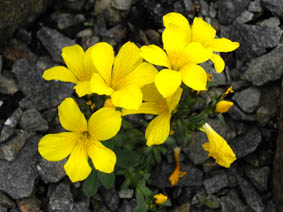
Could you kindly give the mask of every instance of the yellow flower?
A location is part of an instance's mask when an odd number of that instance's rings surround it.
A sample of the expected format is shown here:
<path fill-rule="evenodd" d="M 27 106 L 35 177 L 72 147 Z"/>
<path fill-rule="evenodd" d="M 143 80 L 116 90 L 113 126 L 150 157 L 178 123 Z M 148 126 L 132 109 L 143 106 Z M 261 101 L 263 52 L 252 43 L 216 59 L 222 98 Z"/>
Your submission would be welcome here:
<path fill-rule="evenodd" d="M 180 88 L 171 96 L 167 98 L 163 98 L 159 93 L 153 83 L 142 88 L 143 94 L 144 103 L 142 103 L 138 110 L 122 110 L 122 115 L 137 114 L 150 114 L 157 115 L 149 124 L 145 132 L 145 136 L 147 140 L 147 146 L 159 145 L 165 142 L 168 137 L 170 133 L 170 123 L 171 115 L 179 102 L 182 94 L 182 89 Z"/>
<path fill-rule="evenodd" d="M 79 97 L 92 93 L 90 89 L 90 81 L 92 74 L 96 71 L 92 61 L 91 55 L 92 47 L 88 48 L 86 52 L 78 45 L 74 45 L 72 46 L 64 47 L 62 50 L 62 56 L 67 66 L 67 68 L 63 66 L 56 66 L 49 69 L 45 71 L 42 77 L 46 80 L 57 80 L 65 82 L 71 82 L 77 85 L 74 88 Z"/>
<path fill-rule="evenodd" d="M 217 164 L 224 167 L 229 168 L 232 163 L 236 160 L 236 156 L 231 148 L 225 140 L 218 134 L 214 131 L 208 123 L 207 123 L 202 126 L 201 130 L 205 132 L 207 136 L 209 141 L 205 143 L 202 145 L 205 151 L 209 152 L 208 156 L 209 156 L 213 157 L 216 161 Z"/>
<path fill-rule="evenodd" d="M 187 172 L 184 172 L 180 171 L 180 163 L 179 159 L 181 148 L 179 147 L 175 147 L 174 150 L 174 155 L 176 162 L 176 167 L 174 171 L 170 176 L 169 179 L 171 186 L 175 186 L 178 182 L 180 178 L 181 178 L 187 174 Z"/>
<path fill-rule="evenodd" d="M 176 91 L 180 86 L 182 82 L 187 86 L 195 90 L 206 90 L 207 80 L 207 76 L 206 72 L 199 64 L 208 60 L 212 54 L 212 50 L 208 48 L 204 48 L 199 42 L 190 42 L 190 27 L 188 22 L 185 18 L 181 19 L 177 18 L 174 22 L 168 23 L 166 19 L 162 19 L 165 27 L 163 34 L 162 32 L 163 49 L 155 45 L 150 45 L 141 47 L 141 54 L 144 59 L 149 62 L 156 65 L 166 67 L 166 68 L 160 71 L 156 77 L 154 82 L 158 90 L 163 97 L 166 98 L 176 92 Z M 175 21 L 182 23 L 182 25 L 174 24 Z"/>
<path fill-rule="evenodd" d="M 109 173 L 113 172 L 116 161 L 116 156 L 114 152 L 103 145 L 100 141 L 108 140 L 117 134 L 121 126 L 121 113 L 111 108 L 103 108 L 93 113 L 88 122 L 86 120 L 75 101 L 71 98 L 66 98 L 60 105 L 58 108 L 59 118 L 62 127 L 71 132 L 65 132 L 45 135 L 40 141 L 38 147 L 39 152 L 44 159 L 51 161 L 58 161 L 62 160 L 70 155 L 67 162 L 64 167 L 65 170 L 72 182 L 80 181 L 87 178 L 91 171 L 88 161 L 88 157 L 90 157 L 95 168 L 96 169 L 102 172 Z"/>
<path fill-rule="evenodd" d="M 154 196 L 155 202 L 156 204 L 161 205 L 167 201 L 168 197 L 166 195 L 160 194 L 155 194 Z"/>
<path fill-rule="evenodd" d="M 233 102 L 229 101 L 222 100 L 220 101 L 216 104 L 215 112 L 222 113 L 228 112 L 231 107 L 233 106 Z"/>
<path fill-rule="evenodd" d="M 163 18 L 163 22 L 166 28 L 172 24 L 174 24 L 182 28 L 184 32 L 191 35 L 187 35 L 187 42 L 198 42 L 206 48 L 211 49 L 215 52 L 229 52 L 233 51 L 238 48 L 240 44 L 237 42 L 233 42 L 225 38 L 215 38 L 216 34 L 216 30 L 209 24 L 199 17 L 195 17 L 191 29 L 185 17 L 179 13 L 172 12 L 167 14 Z M 213 53 L 210 58 L 214 64 L 216 70 L 219 74 L 224 70 L 225 66 L 224 60 L 217 54 Z"/>
<path fill-rule="evenodd" d="M 142 102 L 142 93 L 140 88 L 147 84 L 153 83 L 154 78 L 158 72 L 156 68 L 151 64 L 144 62 L 139 53 L 139 49 L 133 42 L 128 42 L 122 46 L 118 54 L 115 59 L 113 48 L 108 43 L 103 42 L 93 45 L 92 58 L 98 73 L 93 73 L 91 80 L 91 88 L 92 92 L 102 95 L 111 96 L 112 103 L 117 107 L 129 109 L 138 109 Z"/>

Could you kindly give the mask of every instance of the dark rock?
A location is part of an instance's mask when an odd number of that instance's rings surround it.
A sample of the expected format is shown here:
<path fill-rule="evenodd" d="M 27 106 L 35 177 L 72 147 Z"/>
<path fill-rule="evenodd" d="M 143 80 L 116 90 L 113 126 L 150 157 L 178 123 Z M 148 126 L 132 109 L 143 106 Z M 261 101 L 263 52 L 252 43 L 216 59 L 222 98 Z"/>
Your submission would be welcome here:
<path fill-rule="evenodd" d="M 39 136 L 30 136 L 26 141 L 26 143 L 22 150 L 15 161 L 11 162 L 1 161 L 0 159 L 0 189 L 10 195 L 14 199 L 18 199 L 30 196 L 33 191 L 34 186 L 34 182 L 38 175 L 36 168 L 37 158 L 38 160 L 38 154 L 37 145 L 40 138 Z"/>
<path fill-rule="evenodd" d="M 250 1 L 251 0 L 222 0 L 220 3 L 218 13 L 218 18 L 220 23 L 223 24 L 231 24 L 234 20 L 237 17 L 243 12 L 248 5 Z"/>
<path fill-rule="evenodd" d="M 282 34 L 282 30 L 278 27 L 268 27 L 255 25 L 239 24 L 233 24 L 230 30 L 229 38 L 240 43 L 239 49 L 237 49 L 236 54 L 240 60 L 244 61 L 248 61 L 253 58 L 258 57 L 266 53 L 266 48 L 272 48 L 278 45 Z M 270 62 L 267 64 L 270 65 Z"/>
<path fill-rule="evenodd" d="M 230 143 L 231 148 L 232 148 L 236 155 L 237 159 L 241 158 L 255 151 L 260 143 L 262 138 L 260 131 L 256 128 L 251 128 L 243 135 L 239 136 Z"/>
<path fill-rule="evenodd" d="M 253 85 L 258 86 L 260 86 L 268 82 L 277 80 L 281 78 L 283 74 L 283 66 L 282 62 L 283 58 L 283 45 L 280 45 L 267 54 L 253 60 L 249 63 L 249 67 L 247 71 L 241 76 L 242 79 L 250 81 Z"/>
<path fill-rule="evenodd" d="M 260 103 L 261 93 L 259 89 L 252 87 L 249 88 L 244 90 L 243 90 L 240 92 L 236 92 L 233 97 L 233 99 L 240 107 L 244 112 L 251 113 L 255 111 L 260 105 Z"/>
<path fill-rule="evenodd" d="M 261 13 L 263 9 L 262 8 L 261 4 L 261 0 L 254 0 L 252 1 L 251 1 L 248 7 L 248 10 L 251 12 L 257 13 Z"/>
<path fill-rule="evenodd" d="M 26 60 L 24 59 L 20 59 L 13 64 L 12 71 L 16 76 L 17 81 L 20 89 L 26 96 L 20 103 L 20 106 L 26 108 L 34 108 L 39 111 L 44 109 L 48 109 L 56 106 L 60 104 L 63 99 L 72 95 L 73 91 L 73 85 L 69 83 L 59 82 L 52 81 L 48 82 L 42 79 L 41 76 L 42 73 Z"/>
<path fill-rule="evenodd" d="M 101 197 L 104 201 L 105 203 L 111 211 L 116 211 L 119 207 L 119 197 L 117 192 L 113 186 L 110 190 L 106 190 L 105 188 L 100 189 L 100 193 Z"/>
<path fill-rule="evenodd" d="M 205 179 L 204 178 L 203 184 L 205 188 L 207 193 L 210 194 L 215 193 L 219 191 L 223 188 L 228 187 L 229 183 L 228 178 L 226 173 L 221 173 L 223 174 L 218 174 L 212 177 Z"/>
<path fill-rule="evenodd" d="M 4 207 L 3 208 L 0 204 L 0 212 L 8 212 L 8 209 Z"/>
<path fill-rule="evenodd" d="M 242 111 L 241 110 L 237 105 L 233 105 L 228 112 L 228 113 L 234 120 L 245 121 L 256 121 L 256 115 L 252 114 L 247 114 Z"/>
<path fill-rule="evenodd" d="M 62 178 L 66 176 L 66 174 L 64 170 L 64 166 L 66 162 L 67 159 L 60 161 L 56 162 L 48 161 L 43 158 L 40 158 L 40 161 L 38 165 L 37 164 L 37 169 L 43 181 L 46 183 L 50 182 L 53 183 L 59 182 Z"/>
<path fill-rule="evenodd" d="M 75 43 L 74 41 L 63 35 L 57 31 L 57 30 L 46 27 L 42 27 L 37 33 L 37 36 L 47 50 L 56 62 L 63 62 L 61 55 L 61 51 L 63 47 L 74 45 Z"/>
<path fill-rule="evenodd" d="M 44 131 L 48 130 L 48 122 L 44 119 L 43 119 L 41 115 L 37 110 L 33 109 L 30 109 L 23 112 L 20 122 L 20 125 L 24 130 L 33 132 L 38 131 Z"/>
<path fill-rule="evenodd" d="M 263 6 L 268 10 L 269 10 L 275 15 L 279 16 L 281 19 L 283 16 L 283 4 L 282 0 L 263 0 L 261 1 Z"/>
<path fill-rule="evenodd" d="M 210 7 L 208 3 L 204 0 L 201 0 L 199 1 L 200 5 L 200 13 L 204 16 L 206 17 L 209 16 L 209 11 Z"/>
<path fill-rule="evenodd" d="M 123 10 L 121 11 L 129 10 L 132 4 L 132 0 L 114 0 L 110 3 L 112 3 L 112 7 L 113 7 L 118 10 Z"/>
<path fill-rule="evenodd" d="M 254 16 L 255 15 L 251 12 L 247 10 L 244 10 L 242 14 L 235 19 L 235 23 L 245 24 L 246 23 L 252 20 Z"/>
<path fill-rule="evenodd" d="M 85 21 L 85 19 L 84 15 L 80 14 L 74 14 L 76 15 L 69 13 L 53 13 L 51 17 L 53 20 L 57 22 L 57 25 L 58 29 L 63 30 L 69 27 L 76 25 Z"/>
<path fill-rule="evenodd" d="M 192 140 L 189 146 L 184 148 L 183 147 L 183 151 L 195 165 L 197 165 L 201 164 L 206 161 L 209 157 L 207 152 L 203 149 L 202 144 L 206 143 L 208 141 L 206 136 L 204 133 L 200 132 L 193 132 L 192 135 Z"/>
<path fill-rule="evenodd" d="M 9 78 L 3 77 L 5 76 L 0 75 L 0 93 L 8 95 L 12 95 L 16 93 L 18 90 L 18 88 L 14 80 Z"/>
<path fill-rule="evenodd" d="M 137 206 L 136 200 L 134 199 L 130 200 L 132 201 L 124 200 L 123 201 L 122 205 L 119 209 L 118 212 L 134 212 Z"/>
<path fill-rule="evenodd" d="M 179 178 L 178 186 L 200 186 L 202 185 L 203 173 L 200 169 L 196 168 L 193 164 L 187 163 L 188 164 L 182 163 L 181 164 L 181 171 L 184 171 L 188 173 L 183 177 L 180 180 Z M 170 177 L 166 178 L 169 179 L 169 178 Z"/>
<path fill-rule="evenodd" d="M 193 15 L 194 14 L 195 6 L 192 0 L 183 0 L 185 12 Z"/>
<path fill-rule="evenodd" d="M 248 212 L 248 206 L 245 206 L 243 202 L 241 200 L 236 190 L 231 190 L 226 196 L 222 197 L 221 198 L 221 202 L 222 212 L 229 212 L 242 211 L 246 211 Z M 249 211 L 252 212 L 252 211 L 253 210 Z"/>
<path fill-rule="evenodd" d="M 0 144 L 1 143 L 5 141 L 15 134 L 15 129 L 10 127 L 6 125 L 5 124 L 1 130 L 0 140 Z"/>
<path fill-rule="evenodd" d="M 132 198 L 134 194 L 134 190 L 132 189 L 127 188 L 129 189 L 124 189 L 119 191 L 118 194 L 121 199 L 131 199 Z"/>
<path fill-rule="evenodd" d="M 2 192 L 0 190 L 0 206 L 3 206 L 9 208 L 15 208 L 17 207 L 15 202 L 9 197 Z"/>
<path fill-rule="evenodd" d="M 274 202 L 272 201 L 274 200 L 269 200 L 266 205 L 264 212 L 274 212 L 278 211 L 276 210 L 276 206 Z"/>
<path fill-rule="evenodd" d="M 18 200 L 17 199 L 17 204 L 19 208 L 22 212 L 30 212 L 28 211 L 36 212 L 40 212 L 40 200 L 34 196 L 30 196 L 32 197 L 25 198 Z"/>
<path fill-rule="evenodd" d="M 227 85 L 227 82 L 224 72 L 220 73 L 217 73 L 214 67 L 210 62 L 205 62 L 207 63 L 202 63 L 201 66 L 208 72 L 206 73 L 212 74 L 212 80 L 215 85 L 215 86 L 220 85 Z"/>
<path fill-rule="evenodd" d="M 55 191 L 51 194 L 49 202 L 49 207 L 52 212 L 70 212 L 73 208 L 73 198 L 72 194 L 70 190 L 70 185 L 64 182 L 62 182 L 56 187 Z"/>
<path fill-rule="evenodd" d="M 204 205 L 207 207 L 211 209 L 216 209 L 220 207 L 220 200 L 217 196 L 210 194 L 208 194 L 205 199 Z"/>
<path fill-rule="evenodd" d="M 83 202 L 74 202 L 73 209 L 72 208 L 71 212 L 90 212 L 88 204 L 86 201 L 81 201 Z"/>
<path fill-rule="evenodd" d="M 17 125 L 21 117 L 23 112 L 21 108 L 17 108 L 19 109 L 16 109 L 13 113 L 4 123 L 4 125 L 9 126 L 11 128 L 15 128 Z"/>
<path fill-rule="evenodd" d="M 258 23 L 258 25 L 265 27 L 280 27 L 280 19 L 276 17 L 271 17 L 269 18 L 264 20 Z"/>
<path fill-rule="evenodd" d="M 25 133 L 23 132 L 18 132 L 16 136 L 11 139 L 0 146 L 0 159 L 2 159 L 8 161 L 14 161 L 17 157 L 18 155 L 25 143 Z"/>
<path fill-rule="evenodd" d="M 247 180 L 242 177 L 238 175 L 237 176 L 237 181 L 243 196 L 244 196 L 245 199 L 247 204 L 255 211 L 258 212 L 263 212 L 264 210 L 264 205 L 262 201 L 260 196 L 255 189 Z"/>
<path fill-rule="evenodd" d="M 260 168 L 250 168 L 246 170 L 246 174 L 249 178 L 253 184 L 259 191 L 263 192 L 267 190 L 268 188 L 268 180 L 270 172 L 270 168 L 268 167 L 264 167 Z"/>
<path fill-rule="evenodd" d="M 261 127 L 267 126 L 266 125 L 270 119 L 271 117 L 271 115 L 268 109 L 264 107 L 261 106 L 256 112 L 256 116 L 257 120 Z"/>
<path fill-rule="evenodd" d="M 21 25 L 30 22 L 46 10 L 51 3 L 53 1 L 43 0 L 28 0 L 24 1 L 18 0 L 1 0 L 0 5 L 0 21 L 1 19 L 0 28 L 0 42 L 5 41 L 8 37 L 12 35 L 15 30 Z"/>

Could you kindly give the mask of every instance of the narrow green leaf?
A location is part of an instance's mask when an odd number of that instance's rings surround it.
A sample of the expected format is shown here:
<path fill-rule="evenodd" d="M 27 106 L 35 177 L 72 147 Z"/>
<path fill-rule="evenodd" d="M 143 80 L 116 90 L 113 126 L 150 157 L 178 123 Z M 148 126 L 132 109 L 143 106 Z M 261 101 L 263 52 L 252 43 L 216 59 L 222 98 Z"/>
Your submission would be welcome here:
<path fill-rule="evenodd" d="M 138 207 L 136 211 L 137 212 L 146 212 L 148 208 L 147 207 L 146 203 L 145 202 L 144 196 L 141 191 L 137 188 L 136 189 L 136 198 Z"/>
<path fill-rule="evenodd" d="M 92 171 L 86 180 L 84 181 L 82 189 L 84 194 L 88 197 L 90 197 L 95 196 L 97 192 L 99 187 L 99 183 L 98 182 L 96 170 L 93 169 Z"/>
<path fill-rule="evenodd" d="M 153 153 L 156 161 L 158 163 L 162 162 L 161 161 L 160 151 L 159 151 L 158 147 L 154 147 L 153 149 Z"/>
<path fill-rule="evenodd" d="M 111 188 L 113 185 L 115 181 L 115 176 L 114 172 L 110 173 L 110 174 L 97 171 L 97 175 L 99 180 L 101 183 L 107 190 Z"/>

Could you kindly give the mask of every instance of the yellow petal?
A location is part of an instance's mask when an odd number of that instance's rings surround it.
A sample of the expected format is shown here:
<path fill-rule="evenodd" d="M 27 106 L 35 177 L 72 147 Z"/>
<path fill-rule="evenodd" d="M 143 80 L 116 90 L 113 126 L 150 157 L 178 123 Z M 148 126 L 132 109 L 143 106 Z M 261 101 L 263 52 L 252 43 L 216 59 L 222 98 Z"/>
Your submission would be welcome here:
<path fill-rule="evenodd" d="M 88 72 L 91 77 L 92 73 L 96 72 L 96 69 L 93 62 L 92 58 L 92 54 L 93 46 L 89 48 L 88 48 L 85 53 L 84 58 L 84 63 L 86 71 Z"/>
<path fill-rule="evenodd" d="M 72 151 L 76 143 L 79 139 L 79 134 L 71 132 L 65 132 L 61 133 L 53 134 L 48 134 L 43 137 L 40 141 L 38 145 L 38 150 L 41 156 L 47 160 L 50 161 L 58 161 L 62 160 L 68 156 Z"/>
<path fill-rule="evenodd" d="M 105 147 L 101 142 L 93 140 L 91 140 L 88 144 L 87 151 L 88 149 L 88 154 L 90 157 L 95 168 L 96 169 L 102 172 L 109 173 L 113 172 L 116 162 L 116 156 L 114 152 L 110 149 Z"/>
<path fill-rule="evenodd" d="M 198 91 L 202 90 L 206 90 L 207 80 L 207 76 L 206 72 L 201 66 L 193 64 L 191 64 L 186 66 L 180 71 L 182 75 L 182 79 L 185 84 L 189 87 L 193 89 Z"/>
<path fill-rule="evenodd" d="M 64 167 L 66 173 L 69 177 L 72 182 L 75 182 L 84 180 L 87 178 L 91 171 L 91 168 L 88 163 L 88 157 L 86 147 L 86 143 L 84 142 L 78 142 L 75 146 L 67 162 Z"/>
<path fill-rule="evenodd" d="M 115 90 L 111 96 L 111 97 L 113 104 L 117 107 L 121 107 L 121 108 L 137 110 L 140 106 L 142 102 L 142 94 L 141 89 L 134 85 L 130 85 L 130 86 L 125 87 L 116 91 Z"/>
<path fill-rule="evenodd" d="M 204 62 L 210 59 L 212 55 L 212 49 L 203 47 L 200 43 L 194 42 L 192 43 L 191 43 L 185 48 L 184 52 L 184 56 L 183 60 L 185 65 L 189 63 L 194 64 L 199 64 Z"/>
<path fill-rule="evenodd" d="M 158 73 L 158 70 L 152 65 L 148 63 L 144 62 L 134 69 L 131 73 L 127 74 L 124 78 L 120 80 L 117 86 L 118 89 L 129 86 L 130 85 L 135 85 L 139 87 L 139 88 L 143 87 L 143 86 L 154 82 L 155 77 Z"/>
<path fill-rule="evenodd" d="M 178 59 L 178 52 L 184 51 L 183 50 L 189 42 L 190 38 L 189 37 L 190 34 L 187 32 L 181 27 L 177 25 L 170 23 L 165 29 L 162 34 L 163 47 L 166 51 L 168 55 L 170 63 L 171 64 L 175 64 L 176 62 L 174 61 Z"/>
<path fill-rule="evenodd" d="M 160 114 L 151 121 L 148 126 L 145 133 L 145 136 L 147 140 L 147 146 L 158 145 L 159 145 L 165 142 L 169 135 L 170 129 L 170 121 L 171 115 L 168 113 L 165 112 Z"/>
<path fill-rule="evenodd" d="M 66 98 L 58 107 L 58 113 L 60 122 L 63 128 L 69 131 L 78 132 L 82 132 L 87 131 L 87 122 L 83 114 L 80 110 L 76 102 L 71 98 Z"/>
<path fill-rule="evenodd" d="M 72 46 L 64 47 L 62 50 L 62 56 L 64 60 L 64 61 L 68 68 L 76 77 L 76 78 L 80 80 L 81 79 L 81 75 L 83 75 L 85 74 L 84 61 L 84 50 L 78 45 L 76 44 Z"/>
<path fill-rule="evenodd" d="M 204 144 L 203 147 L 205 150 L 209 152 L 209 154 L 208 155 L 213 157 L 216 161 L 216 163 L 224 167 L 229 168 L 232 163 L 236 160 L 236 157 L 233 151 L 224 138 L 223 138 L 218 134 L 207 124 L 207 123 L 203 125 L 202 129 L 206 134 L 208 138 L 209 142 Z"/>
<path fill-rule="evenodd" d="M 81 97 L 85 95 L 90 94 L 92 93 L 90 85 L 90 81 L 79 81 L 75 87 L 74 88 L 79 97 Z"/>
<path fill-rule="evenodd" d="M 190 37 L 191 32 L 190 31 L 190 26 L 188 21 L 182 14 L 174 12 L 170 12 L 163 16 L 163 23 L 165 27 L 168 27 L 169 24 L 173 24 L 177 25 L 182 28 L 183 28 L 183 30 L 187 31 L 187 32 Z"/>
<path fill-rule="evenodd" d="M 181 84 L 181 75 L 179 72 L 167 69 L 162 69 L 157 75 L 155 79 L 155 83 L 156 87 L 160 93 L 164 98 L 166 98 L 173 94 L 179 88 Z"/>
<path fill-rule="evenodd" d="M 127 42 L 122 46 L 117 55 L 114 62 L 113 72 L 112 81 L 113 85 L 117 81 L 124 77 L 135 69 L 138 65 L 142 63 L 142 57 L 141 57 L 139 52 L 140 52 L 139 48 L 132 42 Z"/>
<path fill-rule="evenodd" d="M 110 97 L 110 99 L 106 99 L 104 103 L 104 106 L 102 107 L 108 107 L 116 109 L 115 105 L 113 105 L 113 103 L 111 99 Z"/>
<path fill-rule="evenodd" d="M 155 203 L 161 205 L 165 202 L 167 201 L 168 197 L 166 195 L 160 194 L 156 194 L 154 195 Z"/>
<path fill-rule="evenodd" d="M 232 42 L 231 40 L 224 38 L 220 38 L 218 39 L 214 39 L 210 45 L 210 47 L 214 50 L 212 51 L 221 52 L 229 52 L 233 51 L 239 47 L 241 45 L 237 42 Z"/>
<path fill-rule="evenodd" d="M 130 110 L 124 109 L 122 110 L 122 114 L 123 116 L 133 114 L 149 114 L 158 115 L 160 112 L 160 104 L 157 102 L 144 102 L 146 103 L 142 103 L 140 107 L 139 106 L 138 110 Z"/>
<path fill-rule="evenodd" d="M 62 66 L 56 66 L 46 70 L 43 74 L 42 77 L 46 80 L 57 80 L 65 82 L 71 82 L 76 84 L 78 81 L 74 74 L 68 69 L 66 67 Z"/>
<path fill-rule="evenodd" d="M 142 46 L 140 50 L 140 53 L 143 58 L 150 63 L 154 64 L 155 65 L 162 66 L 170 68 L 171 66 L 166 53 L 159 47 L 155 45 L 150 45 L 146 46 Z"/>
<path fill-rule="evenodd" d="M 115 136 L 118 132 L 120 130 L 122 118 L 121 120 L 121 113 L 113 108 L 109 107 L 104 107 L 92 114 L 88 122 L 88 129 L 89 133 L 94 140 L 107 140 Z"/>
<path fill-rule="evenodd" d="M 157 103 L 161 101 L 163 98 L 157 89 L 154 83 L 146 85 L 141 89 L 143 94 L 143 99 L 144 101 L 157 102 Z"/>
<path fill-rule="evenodd" d="M 92 92 L 97 94 L 100 95 L 111 95 L 113 91 L 113 89 L 107 85 L 103 79 L 98 73 L 94 73 L 92 76 L 90 84 L 91 86 L 91 90 Z"/>
<path fill-rule="evenodd" d="M 92 47 L 92 58 L 94 65 L 96 69 L 99 73 L 106 83 L 108 85 L 112 84 L 111 83 L 111 77 L 112 67 L 114 60 L 114 51 L 112 47 L 112 46 L 105 42 L 99 42 Z"/>
<path fill-rule="evenodd" d="M 193 22 L 192 29 L 192 42 L 200 42 L 203 46 L 208 47 L 211 42 L 212 42 L 216 35 L 216 31 L 211 25 L 206 22 L 201 18 L 197 17 L 195 17 Z"/>
<path fill-rule="evenodd" d="M 166 102 L 168 106 L 170 114 L 174 109 L 175 109 L 179 102 L 180 101 L 183 90 L 182 88 L 178 88 L 176 92 L 172 95 L 166 98 Z"/>
<path fill-rule="evenodd" d="M 210 58 L 211 60 L 214 64 L 215 70 L 219 73 L 220 73 L 224 70 L 225 66 L 225 63 L 221 56 L 217 54 L 212 54 L 211 58 Z"/>
<path fill-rule="evenodd" d="M 223 101 L 219 101 L 216 105 L 215 112 L 222 113 L 228 112 L 231 107 L 233 106 L 233 102 L 229 101 L 221 100 Z"/>

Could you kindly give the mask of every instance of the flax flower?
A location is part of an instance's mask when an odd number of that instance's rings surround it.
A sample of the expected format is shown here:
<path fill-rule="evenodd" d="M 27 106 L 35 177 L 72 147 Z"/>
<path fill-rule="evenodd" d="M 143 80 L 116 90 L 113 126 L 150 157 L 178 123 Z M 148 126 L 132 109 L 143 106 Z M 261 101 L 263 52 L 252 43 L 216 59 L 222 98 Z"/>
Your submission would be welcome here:
<path fill-rule="evenodd" d="M 156 68 L 152 65 L 143 61 L 143 60 L 139 53 L 139 49 L 133 42 L 128 42 L 122 46 L 115 59 L 113 48 L 108 44 L 103 42 L 93 46 L 93 52 L 92 56 L 94 64 L 98 73 L 94 73 L 91 79 L 91 88 L 92 92 L 103 95 L 111 96 L 112 103 L 117 107 L 129 109 L 138 109 L 142 102 L 142 93 L 140 88 L 147 84 L 152 83 L 155 77 L 158 72 Z"/>
<path fill-rule="evenodd" d="M 182 82 L 187 86 L 195 90 L 206 90 L 207 80 L 207 75 L 205 70 L 200 66 L 198 64 L 205 62 L 212 56 L 212 49 L 203 47 L 199 42 L 190 42 L 190 31 L 185 29 L 190 29 L 189 24 L 185 18 L 184 24 L 180 26 L 176 24 L 164 22 L 165 28 L 164 32 L 162 33 L 163 49 L 155 45 L 150 45 L 141 47 L 141 54 L 144 59 L 149 62 L 156 65 L 166 67 L 159 72 L 154 81 L 157 88 L 161 95 L 166 98 L 173 94 L 180 86 Z"/>
<path fill-rule="evenodd" d="M 207 123 L 202 126 L 201 130 L 205 132 L 207 136 L 209 141 L 205 143 L 202 145 L 205 151 L 209 152 L 208 156 L 209 156 L 213 157 L 216 161 L 217 164 L 224 167 L 229 168 L 232 163 L 236 160 L 236 157 L 233 151 L 226 141 L 220 135 L 215 132 L 213 128 L 208 124 Z"/>
<path fill-rule="evenodd" d="M 116 157 L 115 153 L 100 142 L 111 138 L 117 134 L 121 126 L 121 113 L 111 108 L 104 108 L 100 109 L 93 114 L 87 122 L 84 116 L 81 112 L 76 102 L 71 98 L 66 98 L 60 105 L 58 108 L 59 118 L 62 127 L 71 132 L 65 132 L 54 134 L 46 134 L 40 141 L 38 147 L 39 152 L 44 159 L 51 161 L 59 161 L 69 156 L 68 160 L 64 167 L 66 174 L 68 175 L 72 182 L 80 181 L 87 178 L 91 171 L 88 161 L 88 157 L 90 157 L 95 168 L 101 172 L 110 173 L 113 171 L 116 161 Z"/>
<path fill-rule="evenodd" d="M 155 194 L 154 196 L 155 202 L 156 204 L 161 205 L 167 201 L 168 197 L 166 195 L 160 194 Z"/>
<path fill-rule="evenodd" d="M 167 14 L 163 17 L 163 22 L 166 28 L 173 24 L 178 26 L 183 29 L 184 33 L 187 33 L 187 42 L 198 42 L 206 48 L 211 49 L 215 52 L 229 52 L 233 51 L 238 48 L 240 44 L 237 42 L 233 42 L 228 39 L 224 38 L 215 38 L 216 34 L 216 30 L 209 24 L 199 17 L 195 17 L 191 29 L 187 20 L 184 16 L 179 13 L 172 12 Z M 219 54 L 213 53 L 210 58 L 210 59 L 214 64 L 216 70 L 219 74 L 224 70 L 225 66 L 225 62 L 224 61 Z"/>
<path fill-rule="evenodd" d="M 182 92 L 182 89 L 180 88 L 171 96 L 167 98 L 163 98 L 159 93 L 153 83 L 142 88 L 143 94 L 144 103 L 142 103 L 138 110 L 123 110 L 121 115 L 138 114 L 150 114 L 157 115 L 149 124 L 146 130 L 145 135 L 147 142 L 147 146 L 159 145 L 165 142 L 169 135 L 170 131 L 170 122 L 171 116 L 180 100 Z"/>
<path fill-rule="evenodd" d="M 65 47 L 62 49 L 62 56 L 67 67 L 63 66 L 56 66 L 49 69 L 45 71 L 42 77 L 46 80 L 57 80 L 65 82 L 70 82 L 76 84 L 74 88 L 79 97 L 92 93 L 90 89 L 90 79 L 93 73 L 96 71 L 92 61 L 91 55 L 92 47 L 88 48 L 86 52 L 78 45 L 71 46 Z"/>

